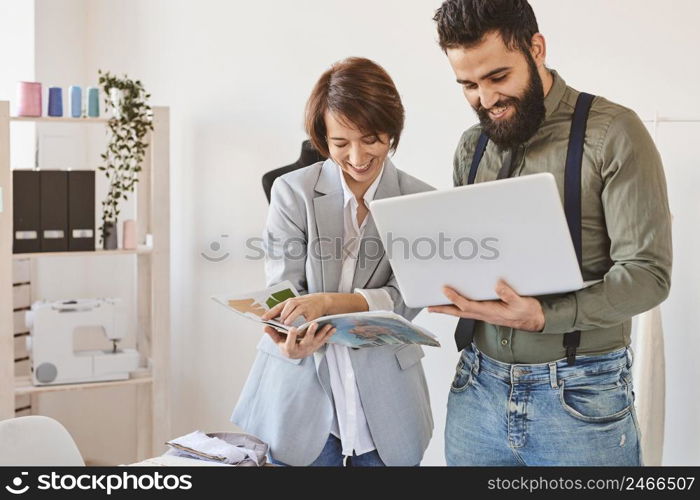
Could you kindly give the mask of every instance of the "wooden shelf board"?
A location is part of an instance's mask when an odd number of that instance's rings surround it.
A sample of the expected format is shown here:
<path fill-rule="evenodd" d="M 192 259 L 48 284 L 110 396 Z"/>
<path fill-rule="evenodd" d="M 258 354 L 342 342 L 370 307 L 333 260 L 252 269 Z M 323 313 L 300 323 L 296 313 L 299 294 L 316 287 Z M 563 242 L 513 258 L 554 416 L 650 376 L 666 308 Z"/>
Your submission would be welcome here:
<path fill-rule="evenodd" d="M 40 117 L 28 117 L 10 116 L 10 122 L 32 122 L 55 123 L 71 123 L 94 124 L 104 124 L 108 122 L 108 118 L 83 118 L 61 117 L 48 117 L 44 116 Z"/>
<path fill-rule="evenodd" d="M 153 249 L 152 247 L 140 247 L 133 250 L 118 249 L 114 250 L 77 251 L 51 252 L 44 252 L 22 253 L 13 254 L 13 259 L 18 260 L 29 258 L 47 257 L 56 256 L 109 256 L 120 255 L 143 254 L 151 254 Z"/>
<path fill-rule="evenodd" d="M 153 382 L 153 377 L 149 376 L 140 377 L 123 380 L 85 383 L 37 386 L 32 385 L 31 380 L 29 376 L 15 377 L 15 395 L 22 395 L 43 393 L 50 392 L 56 392 L 81 390 L 132 385 L 149 384 Z"/>

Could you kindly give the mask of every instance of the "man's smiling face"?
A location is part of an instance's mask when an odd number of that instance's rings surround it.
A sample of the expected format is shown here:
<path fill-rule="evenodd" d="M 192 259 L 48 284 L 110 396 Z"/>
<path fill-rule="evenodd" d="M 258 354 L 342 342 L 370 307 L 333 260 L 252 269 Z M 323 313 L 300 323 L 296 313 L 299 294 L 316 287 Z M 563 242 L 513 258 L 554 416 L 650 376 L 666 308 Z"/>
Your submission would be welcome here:
<path fill-rule="evenodd" d="M 468 47 L 456 47 L 446 49 L 448 59 L 469 103 L 478 115 L 483 128 L 491 140 L 501 147 L 512 147 L 527 141 L 536 132 L 545 116 L 544 97 L 544 88 L 537 63 L 533 55 L 507 46 L 498 32 L 491 32 L 486 34 L 478 44 Z M 535 46 L 535 56 L 543 61 L 543 48 L 539 52 L 539 46 Z"/>

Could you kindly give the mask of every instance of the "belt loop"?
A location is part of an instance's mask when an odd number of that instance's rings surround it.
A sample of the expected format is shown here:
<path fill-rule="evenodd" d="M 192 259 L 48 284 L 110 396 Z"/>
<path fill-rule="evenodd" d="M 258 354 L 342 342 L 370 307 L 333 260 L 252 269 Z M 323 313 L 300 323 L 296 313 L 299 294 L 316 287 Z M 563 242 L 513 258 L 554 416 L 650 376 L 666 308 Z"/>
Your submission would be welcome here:
<path fill-rule="evenodd" d="M 479 375 L 480 371 L 480 358 L 481 354 L 475 347 L 474 350 L 474 361 L 472 369 L 474 375 Z"/>
<path fill-rule="evenodd" d="M 553 362 L 548 364 L 549 368 L 550 380 L 550 384 L 553 389 L 558 389 L 557 372 L 557 367 L 556 362 Z"/>
<path fill-rule="evenodd" d="M 634 358 L 633 352 L 631 346 L 626 348 L 627 366 L 628 370 L 629 369 L 631 368 L 633 364 Z"/>

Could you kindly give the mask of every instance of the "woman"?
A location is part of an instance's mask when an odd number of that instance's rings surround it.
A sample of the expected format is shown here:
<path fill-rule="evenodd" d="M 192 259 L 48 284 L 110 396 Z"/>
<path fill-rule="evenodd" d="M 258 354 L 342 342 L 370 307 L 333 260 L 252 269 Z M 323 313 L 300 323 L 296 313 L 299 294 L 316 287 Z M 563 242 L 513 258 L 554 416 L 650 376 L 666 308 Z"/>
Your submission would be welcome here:
<path fill-rule="evenodd" d="M 265 236 L 267 286 L 289 279 L 303 296 L 286 301 L 267 312 L 267 318 L 278 317 L 289 325 L 301 316 L 310 321 L 325 315 L 374 310 L 391 310 L 411 320 L 418 311 L 405 307 L 368 208 L 370 200 L 430 190 L 430 186 L 396 169 L 387 156 L 397 148 L 404 121 L 404 109 L 392 80 L 382 68 L 368 59 L 350 58 L 335 64 L 320 77 L 307 103 L 305 126 L 313 145 L 329 160 L 283 175 L 274 182 Z M 259 351 L 231 421 L 270 444 L 272 462 L 290 465 L 342 466 L 348 456 L 354 466 L 418 465 L 431 436 L 433 425 L 427 387 L 420 359 L 425 355 L 419 345 L 404 345 L 354 349 L 325 343 L 334 331 L 312 325 L 298 344 L 295 328 L 285 338 L 269 327 L 258 346 Z"/>

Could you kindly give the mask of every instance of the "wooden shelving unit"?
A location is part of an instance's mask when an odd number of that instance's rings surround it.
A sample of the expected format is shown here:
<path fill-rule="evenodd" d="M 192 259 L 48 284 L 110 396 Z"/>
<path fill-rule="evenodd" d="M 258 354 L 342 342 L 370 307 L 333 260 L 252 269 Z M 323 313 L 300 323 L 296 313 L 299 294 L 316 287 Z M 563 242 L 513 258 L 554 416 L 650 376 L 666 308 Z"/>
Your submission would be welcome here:
<path fill-rule="evenodd" d="M 9 121 L 26 122 L 53 123 L 75 123 L 88 124 L 92 123 L 97 124 L 106 124 L 109 120 L 106 118 L 83 118 L 61 117 L 23 117 L 11 116 Z"/>
<path fill-rule="evenodd" d="M 150 375 L 148 376 L 132 378 L 121 381 L 115 381 L 88 383 L 39 386 L 34 386 L 31 381 L 31 378 L 27 376 L 15 377 L 15 395 L 31 395 L 52 392 L 74 391 L 110 387 L 117 385 L 134 385 L 145 384 L 149 385 L 154 381 Z"/>
<path fill-rule="evenodd" d="M 84 257 L 105 256 L 143 254 L 150 254 L 153 249 L 144 245 L 134 249 L 99 250 L 91 251 L 79 251 L 57 252 L 43 252 L 25 253 L 13 254 L 13 259 L 18 260 L 30 258 L 57 257 Z"/>
<path fill-rule="evenodd" d="M 164 448 L 163 443 L 172 437 L 170 433 L 170 406 L 168 385 L 170 365 L 170 289 L 169 136 L 169 107 L 154 107 L 154 131 L 148 135 L 149 149 L 143 164 L 136 190 L 137 208 L 137 248 L 133 250 L 99 250 L 88 252 L 48 252 L 12 254 L 13 228 L 12 172 L 10 162 L 10 135 L 12 122 L 96 124 L 105 125 L 107 118 L 10 117 L 8 101 L 0 102 L 0 420 L 15 417 L 15 401 L 17 396 L 30 396 L 33 402 L 44 393 L 50 392 L 99 390 L 103 388 L 128 385 L 135 387 L 137 412 L 135 435 L 137 460 L 142 460 L 160 453 Z M 129 380 L 34 387 L 28 377 L 15 377 L 12 260 L 60 257 L 87 258 L 136 254 L 137 278 L 136 288 L 137 317 L 136 347 L 148 364 Z M 152 235 L 152 246 L 145 246 L 147 233 Z"/>

